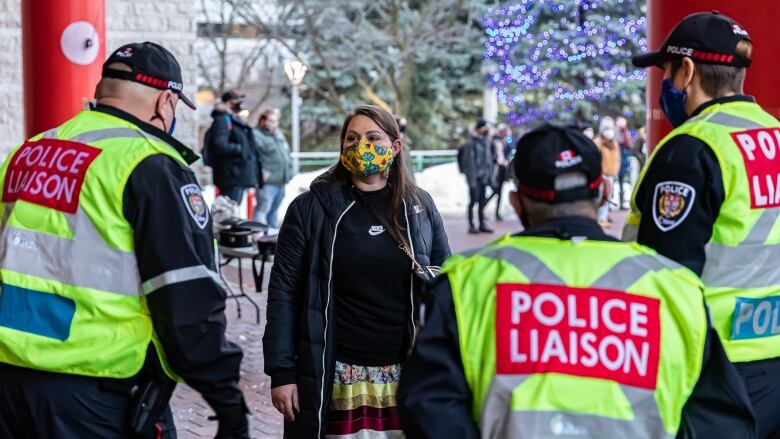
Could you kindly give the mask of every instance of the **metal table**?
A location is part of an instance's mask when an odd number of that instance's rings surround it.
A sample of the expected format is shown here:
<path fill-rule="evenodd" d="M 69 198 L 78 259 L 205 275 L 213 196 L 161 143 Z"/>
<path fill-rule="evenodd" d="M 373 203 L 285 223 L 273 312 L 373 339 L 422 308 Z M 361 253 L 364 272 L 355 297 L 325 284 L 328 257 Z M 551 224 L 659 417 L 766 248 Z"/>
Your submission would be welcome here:
<path fill-rule="evenodd" d="M 231 288 L 230 294 L 226 298 L 236 300 L 238 317 L 241 318 L 242 313 L 240 299 L 245 297 L 255 309 L 256 315 L 256 323 L 260 324 L 260 310 L 257 304 L 246 292 L 243 285 L 243 259 L 250 259 L 255 286 L 255 292 L 261 293 L 266 264 L 270 260 L 270 256 L 274 254 L 276 245 L 276 236 L 257 235 L 255 239 L 255 244 L 253 247 L 241 248 L 237 248 L 218 246 L 223 259 L 219 264 L 221 268 L 236 259 L 238 263 L 239 293 L 235 293 Z M 258 271 L 258 261 L 260 266 Z"/>

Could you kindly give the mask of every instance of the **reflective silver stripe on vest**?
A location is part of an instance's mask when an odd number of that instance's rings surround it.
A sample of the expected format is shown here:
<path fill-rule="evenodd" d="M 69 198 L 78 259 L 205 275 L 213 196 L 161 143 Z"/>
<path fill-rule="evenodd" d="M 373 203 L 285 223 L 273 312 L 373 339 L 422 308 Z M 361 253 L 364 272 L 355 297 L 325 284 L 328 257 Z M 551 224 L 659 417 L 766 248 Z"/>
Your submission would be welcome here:
<path fill-rule="evenodd" d="M 98 130 L 88 131 L 77 135 L 69 139 L 62 139 L 80 143 L 90 143 L 110 139 L 119 138 L 144 137 L 139 131 L 128 128 L 108 128 Z"/>
<path fill-rule="evenodd" d="M 175 284 L 203 278 L 210 278 L 222 287 L 222 280 L 219 273 L 212 271 L 204 265 L 199 265 L 167 271 L 143 283 L 143 291 L 147 295 L 163 287 Z"/>
<path fill-rule="evenodd" d="M 664 431 L 661 419 L 651 417 L 645 418 L 639 417 L 632 420 L 621 420 L 593 415 L 553 411 L 512 411 L 508 415 L 502 433 L 490 435 L 482 434 L 482 438 L 509 439 L 559 439 L 563 438 L 584 439 L 621 438 L 642 439 L 666 439 L 675 437 Z"/>
<path fill-rule="evenodd" d="M 516 248 L 508 247 L 502 247 L 484 253 L 483 256 L 494 259 L 500 259 L 510 263 L 517 267 L 528 279 L 532 283 L 565 284 L 563 280 L 546 266 L 542 261 L 532 254 Z"/>
<path fill-rule="evenodd" d="M 510 438 L 515 437 L 515 433 L 524 430 L 520 429 L 514 431 L 510 428 L 508 429 L 506 424 L 511 422 L 506 415 L 507 410 L 511 410 L 512 404 L 512 394 L 515 389 L 531 376 L 523 373 L 517 375 L 495 375 L 492 380 L 482 408 L 479 425 L 483 438 Z"/>
<path fill-rule="evenodd" d="M 625 258 L 619 262 L 589 286 L 589 287 L 623 291 L 627 290 L 630 286 L 637 282 L 640 278 L 649 272 L 658 271 L 664 269 L 670 269 L 679 268 L 679 265 L 669 260 L 657 255 L 651 255 L 639 254 Z"/>
<path fill-rule="evenodd" d="M 706 122 L 725 126 L 733 128 L 751 129 L 756 128 L 763 128 L 765 126 L 754 121 L 724 112 L 717 112 L 707 119 Z"/>
<path fill-rule="evenodd" d="M 775 268 L 780 257 L 780 244 L 765 245 L 761 244 L 751 245 L 741 245 L 734 247 L 713 243 L 709 243 L 705 246 L 706 262 L 701 278 L 707 287 L 758 288 L 780 285 L 780 270 Z"/>
<path fill-rule="evenodd" d="M 780 213 L 780 208 L 769 208 L 763 210 L 756 223 L 742 242 L 741 245 L 746 244 L 751 244 L 760 245 L 764 243 L 769 236 Z"/>
<path fill-rule="evenodd" d="M 48 139 L 52 139 L 57 138 L 58 130 L 57 128 L 53 128 L 43 133 L 42 138 Z"/>
<path fill-rule="evenodd" d="M 619 262 L 593 283 L 589 287 L 619 290 L 623 291 L 627 289 L 648 272 L 661 270 L 666 268 L 671 269 L 680 268 L 679 264 L 659 255 L 652 255 L 638 254 L 624 259 Z M 483 256 L 493 259 L 499 259 L 511 263 L 527 277 L 530 283 L 542 283 L 558 285 L 567 285 L 564 281 L 547 267 L 542 261 L 533 254 L 511 247 L 502 247 L 483 253 Z"/>
<path fill-rule="evenodd" d="M 0 265 L 3 269 L 64 283 L 70 285 L 130 296 L 140 296 L 141 288 L 135 253 L 110 248 L 80 207 L 74 215 L 66 215 L 73 234 L 73 239 L 53 235 L 24 229 L 8 225 L 8 219 L 15 203 L 8 203 L 6 207 L 0 233 Z"/>
<path fill-rule="evenodd" d="M 556 438 L 629 438 L 652 439 L 674 437 L 666 432 L 663 425 L 653 391 L 624 385 L 620 386 L 631 406 L 634 418 L 630 420 L 621 420 L 601 416 L 557 411 L 520 411 L 512 410 L 512 392 L 530 377 L 530 375 L 496 375 L 493 379 L 482 409 L 480 423 L 481 434 L 483 438 Z"/>

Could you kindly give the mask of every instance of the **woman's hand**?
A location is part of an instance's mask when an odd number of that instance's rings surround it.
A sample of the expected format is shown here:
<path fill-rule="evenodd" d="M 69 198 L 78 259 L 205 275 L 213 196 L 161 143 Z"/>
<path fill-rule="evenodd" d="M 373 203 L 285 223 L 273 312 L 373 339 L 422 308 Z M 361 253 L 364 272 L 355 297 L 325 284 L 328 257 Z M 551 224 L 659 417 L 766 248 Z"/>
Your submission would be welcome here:
<path fill-rule="evenodd" d="M 271 389 L 272 403 L 275 408 L 282 414 L 283 414 L 286 420 L 291 422 L 295 420 L 295 415 L 299 410 L 298 393 L 297 384 L 288 384 Z"/>

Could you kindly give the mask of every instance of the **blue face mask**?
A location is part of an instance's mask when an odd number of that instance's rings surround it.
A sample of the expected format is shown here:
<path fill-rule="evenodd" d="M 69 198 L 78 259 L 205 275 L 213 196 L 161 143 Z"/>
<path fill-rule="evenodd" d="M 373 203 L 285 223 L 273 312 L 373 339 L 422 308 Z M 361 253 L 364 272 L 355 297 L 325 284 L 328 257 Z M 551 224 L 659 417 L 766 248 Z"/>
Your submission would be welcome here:
<path fill-rule="evenodd" d="M 175 107 L 171 104 L 172 109 L 173 111 L 173 115 L 170 127 L 167 130 L 167 134 L 172 136 L 176 125 Z M 164 119 L 159 113 L 155 113 L 155 114 L 150 120 L 150 122 L 156 120 L 154 119 L 159 119 L 162 121 L 163 125 L 163 129 L 165 129 L 165 126 Z"/>
<path fill-rule="evenodd" d="M 687 94 L 685 90 L 680 91 L 674 88 L 671 77 L 663 80 L 659 102 L 661 108 L 668 120 L 675 128 L 678 127 L 687 121 L 689 117 L 686 112 L 685 108 L 685 104 L 687 100 Z"/>
<path fill-rule="evenodd" d="M 172 136 L 176 125 L 176 117 L 175 114 L 172 120 L 171 125 L 168 131 L 168 134 Z"/>

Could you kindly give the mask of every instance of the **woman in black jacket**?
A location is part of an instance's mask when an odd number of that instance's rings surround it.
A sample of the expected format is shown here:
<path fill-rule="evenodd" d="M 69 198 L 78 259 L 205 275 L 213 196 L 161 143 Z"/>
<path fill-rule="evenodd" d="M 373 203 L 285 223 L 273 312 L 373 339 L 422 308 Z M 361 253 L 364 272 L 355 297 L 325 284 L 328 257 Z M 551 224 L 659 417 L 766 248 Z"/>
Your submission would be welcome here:
<path fill-rule="evenodd" d="M 361 106 L 346 118 L 341 133 L 341 161 L 312 183 L 309 191 L 297 197 L 289 207 L 280 231 L 269 287 L 266 328 L 263 343 L 266 373 L 271 376 L 273 405 L 286 416 L 285 438 L 323 438 L 330 434 L 350 437 L 365 429 L 376 431 L 388 438 L 401 437 L 395 394 L 402 364 L 415 338 L 415 317 L 423 286 L 412 270 L 412 261 L 400 248 L 393 235 L 401 238 L 420 265 L 440 265 L 451 254 L 441 218 L 429 194 L 416 187 L 404 163 L 398 126 L 391 114 L 375 106 Z"/>

